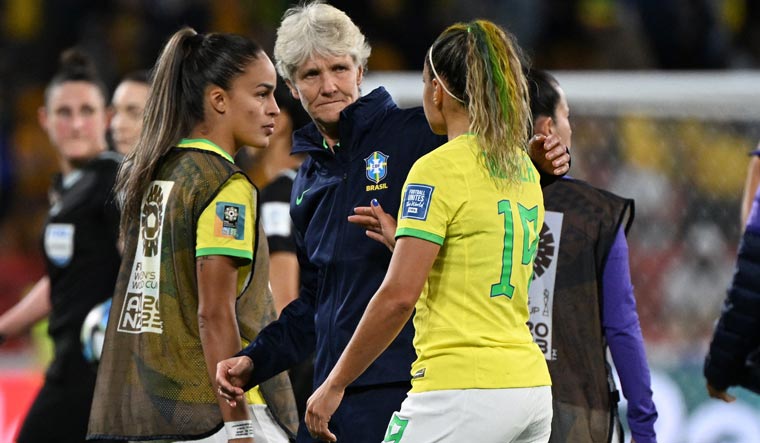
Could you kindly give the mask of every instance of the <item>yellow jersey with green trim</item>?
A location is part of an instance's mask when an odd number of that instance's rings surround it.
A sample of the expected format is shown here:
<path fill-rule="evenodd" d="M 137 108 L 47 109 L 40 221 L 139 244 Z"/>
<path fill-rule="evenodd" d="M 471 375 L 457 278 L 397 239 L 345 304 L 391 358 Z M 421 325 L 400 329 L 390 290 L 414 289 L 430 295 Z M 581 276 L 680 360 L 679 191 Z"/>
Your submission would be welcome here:
<path fill-rule="evenodd" d="M 403 189 L 396 237 L 410 236 L 433 242 L 441 246 L 417 304 L 414 318 L 416 359 L 412 366 L 412 392 L 457 389 L 494 389 L 542 386 L 551 384 L 547 365 L 528 328 L 528 290 L 541 227 L 544 219 L 544 208 L 538 173 L 526 153 L 521 153 L 523 166 L 519 183 L 497 185 L 486 169 L 475 136 L 466 134 L 450 141 L 418 160 L 412 168 Z"/>
<path fill-rule="evenodd" d="M 247 281 L 251 278 L 253 249 L 256 239 L 255 220 L 258 196 L 249 180 L 243 175 L 237 174 L 230 177 L 199 217 L 196 232 L 196 257 L 216 255 L 235 257 L 242 260 L 243 265 L 238 268 L 238 295 L 245 289 Z M 182 148 L 205 149 L 219 153 L 230 161 L 234 162 L 229 154 L 207 140 L 185 139 L 177 147 Z M 266 404 L 257 386 L 246 392 L 246 399 L 249 404 Z M 249 344 L 246 340 L 242 340 L 243 348 Z"/>
<path fill-rule="evenodd" d="M 232 176 L 223 186 L 220 191 L 211 202 L 203 211 L 198 221 L 196 237 L 196 257 L 215 255 L 229 256 L 241 259 L 240 263 L 246 263 L 238 268 L 238 293 L 242 292 L 251 273 L 251 262 L 256 233 L 254 227 L 256 204 L 256 194 L 251 183 L 243 176 L 239 174 Z"/>
<path fill-rule="evenodd" d="M 196 257 L 215 255 L 222 255 L 235 257 L 250 262 L 253 255 L 253 244 L 252 239 L 255 234 L 253 227 L 254 212 L 256 207 L 255 196 L 251 183 L 243 176 L 238 174 L 233 176 L 225 183 L 220 191 L 202 213 L 198 222 L 196 249 Z"/>

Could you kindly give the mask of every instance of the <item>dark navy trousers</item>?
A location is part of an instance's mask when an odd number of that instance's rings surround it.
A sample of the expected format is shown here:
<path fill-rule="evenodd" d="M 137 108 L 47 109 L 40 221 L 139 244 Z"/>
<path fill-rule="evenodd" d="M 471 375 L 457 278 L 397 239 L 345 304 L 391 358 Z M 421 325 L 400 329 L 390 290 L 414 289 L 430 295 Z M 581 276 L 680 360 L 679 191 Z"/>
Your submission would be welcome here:
<path fill-rule="evenodd" d="M 381 443 L 384 439 L 387 428 L 393 413 L 400 410 L 400 406 L 411 387 L 409 382 L 396 383 L 353 388 L 347 389 L 341 404 L 329 422 L 329 429 L 336 435 L 338 443 Z M 319 442 L 310 436 L 302 419 L 300 425 L 296 443 L 314 443 Z"/>

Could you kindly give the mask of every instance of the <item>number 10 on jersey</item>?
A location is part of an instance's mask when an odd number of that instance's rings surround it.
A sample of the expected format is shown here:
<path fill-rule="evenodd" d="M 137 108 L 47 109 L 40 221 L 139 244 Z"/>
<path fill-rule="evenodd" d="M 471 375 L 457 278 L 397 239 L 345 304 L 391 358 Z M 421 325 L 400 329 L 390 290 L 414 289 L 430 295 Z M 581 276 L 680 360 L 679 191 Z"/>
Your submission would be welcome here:
<path fill-rule="evenodd" d="M 513 259 L 513 253 L 515 245 L 514 237 L 515 233 L 512 209 L 512 203 L 508 200 L 500 200 L 498 204 L 498 213 L 504 216 L 504 230 L 501 273 L 499 282 L 491 285 L 491 297 L 504 295 L 511 299 L 515 288 L 511 281 L 514 266 Z M 528 209 L 517 202 L 517 208 L 523 235 L 522 242 L 522 252 L 520 262 L 517 266 L 532 266 L 532 261 L 536 253 L 538 244 L 538 205 Z M 533 241 L 530 240 L 531 231 L 534 235 Z"/>

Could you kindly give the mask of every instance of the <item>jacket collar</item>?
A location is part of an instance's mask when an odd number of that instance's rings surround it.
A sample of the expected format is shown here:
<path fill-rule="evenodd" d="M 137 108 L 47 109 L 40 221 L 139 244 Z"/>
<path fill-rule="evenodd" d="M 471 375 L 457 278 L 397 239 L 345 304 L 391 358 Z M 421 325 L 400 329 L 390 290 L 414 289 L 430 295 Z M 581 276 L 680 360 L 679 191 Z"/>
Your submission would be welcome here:
<path fill-rule="evenodd" d="M 345 108 L 340 114 L 339 131 L 341 146 L 350 149 L 350 142 L 355 136 L 368 130 L 373 124 L 377 116 L 396 106 L 390 95 L 382 85 Z M 306 153 L 325 152 L 323 145 L 323 138 L 313 121 L 302 128 L 294 132 L 292 154 Z"/>

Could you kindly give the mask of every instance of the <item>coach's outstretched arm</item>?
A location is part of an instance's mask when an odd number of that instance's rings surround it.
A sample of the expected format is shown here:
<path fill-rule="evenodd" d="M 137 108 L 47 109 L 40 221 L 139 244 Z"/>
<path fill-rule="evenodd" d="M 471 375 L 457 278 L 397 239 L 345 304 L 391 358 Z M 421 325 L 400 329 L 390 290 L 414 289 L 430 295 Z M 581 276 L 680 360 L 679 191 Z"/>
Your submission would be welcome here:
<path fill-rule="evenodd" d="M 411 316 L 431 268 L 440 249 L 440 245 L 413 237 L 400 237 L 385 279 L 371 300 L 354 334 L 339 360 L 325 381 L 308 400 L 305 422 L 312 436 L 331 442 L 336 441 L 336 437 L 328 430 L 328 422 L 342 400 L 346 387 L 362 374 L 393 340 Z"/>
<path fill-rule="evenodd" d="M 294 232 L 300 269 L 301 286 L 298 298 L 285 307 L 277 320 L 265 327 L 247 347 L 231 358 L 221 361 L 217 364 L 216 381 L 220 387 L 220 395 L 231 402 L 239 401 L 244 392 L 308 358 L 314 352 L 316 344 L 315 325 L 315 298 L 318 270 L 304 258 L 303 242 L 299 232 Z"/>

